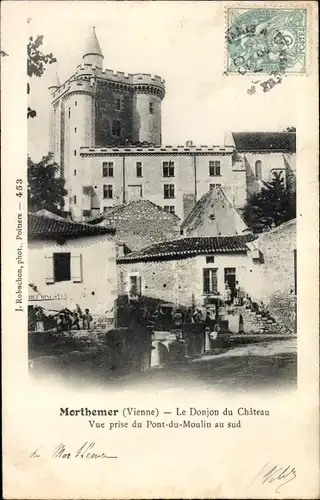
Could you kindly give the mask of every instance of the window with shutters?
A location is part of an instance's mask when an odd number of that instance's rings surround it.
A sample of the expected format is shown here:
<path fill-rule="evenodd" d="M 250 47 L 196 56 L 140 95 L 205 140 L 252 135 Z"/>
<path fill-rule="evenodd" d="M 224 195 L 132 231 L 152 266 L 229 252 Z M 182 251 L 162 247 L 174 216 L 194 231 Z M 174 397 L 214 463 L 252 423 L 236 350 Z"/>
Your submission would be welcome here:
<path fill-rule="evenodd" d="M 53 253 L 53 276 L 55 282 L 67 281 L 71 281 L 71 253 Z"/>
<path fill-rule="evenodd" d="M 221 162 L 219 161 L 209 161 L 209 175 L 212 176 L 220 176 L 221 174 Z"/>
<path fill-rule="evenodd" d="M 164 199 L 175 198 L 175 185 L 173 184 L 164 184 Z"/>
<path fill-rule="evenodd" d="M 113 177 L 114 175 L 114 166 L 113 162 L 103 162 L 102 167 L 102 173 L 103 177 Z"/>
<path fill-rule="evenodd" d="M 81 254 L 74 254 L 63 252 L 58 252 L 46 257 L 46 283 L 51 284 L 57 282 L 67 281 L 80 282 L 82 281 L 82 258 Z"/>
<path fill-rule="evenodd" d="M 149 102 L 149 113 L 152 114 L 154 113 L 154 104 L 153 102 Z"/>
<path fill-rule="evenodd" d="M 163 162 L 163 177 L 173 177 L 175 176 L 175 172 L 174 163 L 173 161 L 166 161 L 168 162 Z"/>
<path fill-rule="evenodd" d="M 217 294 L 218 292 L 217 268 L 205 268 L 207 269 L 203 269 L 203 293 L 206 294 Z"/>

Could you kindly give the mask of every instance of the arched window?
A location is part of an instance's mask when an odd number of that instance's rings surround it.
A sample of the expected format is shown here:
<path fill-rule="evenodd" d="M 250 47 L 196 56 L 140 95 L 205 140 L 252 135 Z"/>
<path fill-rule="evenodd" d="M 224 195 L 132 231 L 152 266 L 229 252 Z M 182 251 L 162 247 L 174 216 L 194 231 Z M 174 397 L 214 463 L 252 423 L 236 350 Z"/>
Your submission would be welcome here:
<path fill-rule="evenodd" d="M 261 160 L 257 160 L 255 163 L 255 176 L 256 180 L 261 180 L 262 178 L 262 164 Z"/>

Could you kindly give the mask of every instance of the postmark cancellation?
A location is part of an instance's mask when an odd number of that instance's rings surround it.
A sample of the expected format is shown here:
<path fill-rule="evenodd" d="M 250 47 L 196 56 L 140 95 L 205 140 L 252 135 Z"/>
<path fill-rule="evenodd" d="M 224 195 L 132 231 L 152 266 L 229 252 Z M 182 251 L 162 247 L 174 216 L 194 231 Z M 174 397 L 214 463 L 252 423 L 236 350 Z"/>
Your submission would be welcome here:
<path fill-rule="evenodd" d="M 308 8 L 291 5 L 287 7 L 274 6 L 270 7 L 258 7 L 256 3 L 253 7 L 234 6 L 226 8 L 226 74 L 254 74 L 258 73 L 269 74 L 307 74 L 307 42 Z"/>

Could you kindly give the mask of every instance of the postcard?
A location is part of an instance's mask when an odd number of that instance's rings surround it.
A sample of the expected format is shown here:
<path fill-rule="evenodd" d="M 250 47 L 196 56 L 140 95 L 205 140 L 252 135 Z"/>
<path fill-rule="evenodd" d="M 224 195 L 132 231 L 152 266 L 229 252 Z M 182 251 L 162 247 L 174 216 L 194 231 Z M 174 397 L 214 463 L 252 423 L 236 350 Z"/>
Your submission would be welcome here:
<path fill-rule="evenodd" d="M 34 1 L 3 1 L 1 25 L 2 117 L 2 279 L 3 446 L 4 498 L 24 500 L 197 498 L 254 499 L 319 499 L 319 329 L 318 62 L 318 11 L 316 2 L 150 1 Z"/>

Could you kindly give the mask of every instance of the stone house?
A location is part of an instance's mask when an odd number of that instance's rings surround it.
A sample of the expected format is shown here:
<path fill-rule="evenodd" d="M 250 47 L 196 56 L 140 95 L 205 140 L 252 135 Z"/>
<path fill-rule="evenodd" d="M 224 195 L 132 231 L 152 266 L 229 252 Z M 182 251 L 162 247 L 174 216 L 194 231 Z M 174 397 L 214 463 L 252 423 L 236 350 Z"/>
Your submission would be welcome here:
<path fill-rule="evenodd" d="M 136 251 L 155 243 L 162 241 L 173 240 L 179 237 L 180 233 L 180 219 L 176 215 L 166 211 L 161 207 L 145 199 L 139 199 L 126 204 L 107 208 L 104 212 L 87 220 L 87 223 L 96 227 L 114 227 L 116 231 L 116 241 L 132 251 Z"/>
<path fill-rule="evenodd" d="M 210 190 L 202 196 L 188 216 L 181 225 L 181 233 L 185 236 L 200 236 L 204 237 L 221 236 L 232 236 L 241 235 L 250 231 L 236 209 L 231 204 L 222 187 L 218 186 Z"/>
<path fill-rule="evenodd" d="M 237 281 L 245 288 L 248 280 L 250 280 L 253 264 L 249 254 L 248 242 L 252 241 L 254 237 L 250 235 L 203 237 L 180 238 L 180 239 L 156 244 L 139 251 L 128 254 L 117 258 L 118 290 L 119 295 L 129 294 L 146 296 L 182 306 L 203 306 L 207 298 L 215 298 L 222 297 L 225 287 L 225 280 L 233 284 Z"/>
<path fill-rule="evenodd" d="M 55 216 L 28 214 L 28 269 L 29 291 L 29 305 L 40 305 L 46 309 L 61 309 L 65 306 L 73 310 L 78 303 L 83 311 L 87 307 L 93 315 L 105 315 L 107 311 L 112 312 L 117 295 L 116 256 L 116 244 L 114 236 L 115 232 L 113 228 L 102 227 L 74 222 Z"/>
<path fill-rule="evenodd" d="M 296 132 L 244 132 L 238 133 L 226 134 L 225 143 L 235 148 L 233 163 L 233 170 L 238 172 L 240 182 L 245 181 L 246 196 L 249 196 L 259 191 L 263 185 L 263 181 L 270 181 L 274 172 L 280 173 L 286 185 L 290 192 L 295 192 L 296 186 Z M 241 170 L 245 173 L 245 177 L 241 174 Z M 239 189 L 241 189 L 239 182 Z"/>

